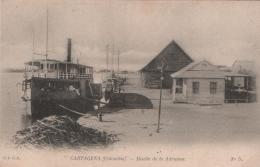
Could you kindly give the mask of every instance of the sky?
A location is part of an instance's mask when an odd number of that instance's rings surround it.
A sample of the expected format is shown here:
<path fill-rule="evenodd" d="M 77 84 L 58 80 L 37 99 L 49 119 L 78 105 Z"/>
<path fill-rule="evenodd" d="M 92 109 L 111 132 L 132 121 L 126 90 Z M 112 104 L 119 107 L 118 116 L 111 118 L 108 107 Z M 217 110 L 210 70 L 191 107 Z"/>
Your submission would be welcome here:
<path fill-rule="evenodd" d="M 67 0 L 46 0 L 42 1 L 28 0 L 1 0 L 1 67 L 22 68 L 25 62 L 32 60 L 32 52 L 45 53 L 46 47 L 46 12 L 48 7 L 48 58 L 66 60 L 66 52 L 67 38 L 72 38 L 72 57 L 75 62 L 78 59 L 80 63 L 90 65 L 97 69 L 106 68 L 106 46 L 109 45 L 110 63 L 111 68 L 113 45 L 115 56 L 114 62 L 117 61 L 116 57 L 119 49 L 120 55 L 120 69 L 137 70 L 143 67 L 165 47 L 169 43 L 174 39 L 194 60 L 205 59 L 216 65 L 226 65 L 231 66 L 235 60 L 245 60 L 258 61 L 260 54 L 260 2 L 238 1 L 218 1 L 214 2 L 204 1 L 187 1 L 183 2 L 179 1 L 118 1 L 114 0 L 100 1 L 75 0 L 71 1 Z M 34 58 L 44 58 L 35 54 Z"/>

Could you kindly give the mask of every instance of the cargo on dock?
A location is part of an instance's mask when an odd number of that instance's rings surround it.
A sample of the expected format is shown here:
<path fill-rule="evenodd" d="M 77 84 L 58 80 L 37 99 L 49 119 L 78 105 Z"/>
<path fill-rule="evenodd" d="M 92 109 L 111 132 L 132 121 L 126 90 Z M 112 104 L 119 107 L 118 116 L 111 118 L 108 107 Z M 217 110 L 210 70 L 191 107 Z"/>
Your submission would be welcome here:
<path fill-rule="evenodd" d="M 36 148 L 41 149 L 56 148 L 60 147 L 65 148 L 75 148 L 84 146 L 95 145 L 106 145 L 117 141 L 117 138 L 115 134 L 109 134 L 103 131 L 99 131 L 95 129 L 91 128 L 84 127 L 80 125 L 74 120 L 67 116 L 51 116 L 45 118 L 41 120 L 37 120 L 34 124 L 24 130 L 18 131 L 14 137 L 14 141 L 17 147 L 28 148 Z"/>

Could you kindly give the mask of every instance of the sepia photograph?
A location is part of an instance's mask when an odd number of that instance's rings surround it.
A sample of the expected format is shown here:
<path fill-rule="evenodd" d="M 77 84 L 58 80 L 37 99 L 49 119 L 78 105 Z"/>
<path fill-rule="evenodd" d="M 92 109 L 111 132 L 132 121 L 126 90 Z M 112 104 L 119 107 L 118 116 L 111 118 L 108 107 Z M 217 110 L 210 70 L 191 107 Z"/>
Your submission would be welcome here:
<path fill-rule="evenodd" d="M 104 1 L 84 0 L 0 0 L 1 14 L 0 109 L 0 167 L 15 167 L 48 166 L 52 167 L 121 166 L 158 166 L 213 167 L 217 166 L 238 167 L 255 167 L 260 164 L 260 108 L 259 100 L 260 28 L 260 1 L 216 1 L 124 0 L 108 0 Z"/>

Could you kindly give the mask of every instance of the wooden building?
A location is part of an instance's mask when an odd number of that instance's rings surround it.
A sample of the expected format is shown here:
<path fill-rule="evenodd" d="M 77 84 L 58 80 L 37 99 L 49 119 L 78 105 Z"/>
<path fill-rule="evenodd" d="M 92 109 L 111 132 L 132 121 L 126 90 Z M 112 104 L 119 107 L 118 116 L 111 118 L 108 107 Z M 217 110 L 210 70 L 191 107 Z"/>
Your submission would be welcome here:
<path fill-rule="evenodd" d="M 178 71 L 182 68 L 193 62 L 193 61 L 178 44 L 174 41 L 172 41 L 155 57 L 144 67 L 140 70 L 141 80 L 142 86 L 148 88 L 160 88 L 160 78 L 161 74 L 160 69 L 163 65 L 164 66 L 163 79 L 164 77 L 163 84 L 163 88 L 168 88 L 168 89 L 172 87 L 172 78 L 169 76 L 173 73 Z"/>
<path fill-rule="evenodd" d="M 177 72 L 172 74 L 171 76 L 173 79 L 173 89 L 172 96 L 174 102 L 178 102 L 198 104 L 220 104 L 224 103 L 225 97 L 225 72 L 221 71 L 215 66 L 205 60 L 201 61 L 192 63 Z"/>

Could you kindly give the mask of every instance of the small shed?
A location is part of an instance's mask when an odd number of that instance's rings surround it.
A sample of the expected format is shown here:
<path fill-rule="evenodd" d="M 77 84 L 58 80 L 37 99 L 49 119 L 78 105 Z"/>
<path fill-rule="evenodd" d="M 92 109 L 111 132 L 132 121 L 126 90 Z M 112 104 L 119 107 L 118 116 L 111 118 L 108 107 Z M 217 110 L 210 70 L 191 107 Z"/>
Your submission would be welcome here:
<path fill-rule="evenodd" d="M 171 76 L 173 80 L 173 86 L 172 91 L 173 102 L 193 103 L 196 104 L 223 104 L 225 99 L 225 75 L 223 71 L 221 71 L 214 65 L 205 60 L 201 61 L 192 63 L 177 72 L 172 74 Z"/>
<path fill-rule="evenodd" d="M 193 62 L 193 61 L 177 43 L 174 40 L 168 44 L 159 54 L 155 57 L 144 67 L 140 70 L 142 86 L 148 88 L 160 88 L 160 75 L 161 77 L 160 69 L 163 64 L 164 68 L 164 73 L 163 71 L 164 77 L 163 84 L 163 88 L 168 88 L 169 90 L 172 86 L 172 79 L 169 75 L 175 72 L 176 72 L 182 68 Z"/>

